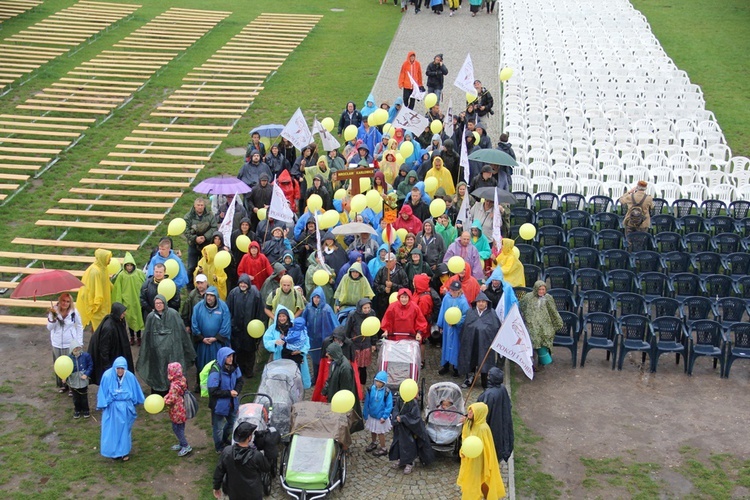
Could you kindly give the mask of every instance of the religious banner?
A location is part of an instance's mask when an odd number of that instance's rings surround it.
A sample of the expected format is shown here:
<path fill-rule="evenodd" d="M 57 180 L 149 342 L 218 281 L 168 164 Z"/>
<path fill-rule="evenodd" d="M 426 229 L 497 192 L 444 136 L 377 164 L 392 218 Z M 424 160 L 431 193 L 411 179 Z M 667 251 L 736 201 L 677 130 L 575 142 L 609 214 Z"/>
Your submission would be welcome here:
<path fill-rule="evenodd" d="M 316 252 L 317 258 L 320 263 L 324 263 L 324 258 L 322 250 L 321 239 L 321 230 L 319 224 L 318 213 L 317 211 L 313 214 L 314 218 L 316 227 Z"/>
<path fill-rule="evenodd" d="M 411 132 L 416 136 L 418 136 L 423 133 L 426 128 L 430 126 L 430 121 L 422 114 L 411 109 L 406 106 L 403 106 L 396 116 L 392 124 L 395 128 L 402 128 Z"/>
<path fill-rule="evenodd" d="M 334 149 L 338 149 L 340 147 L 340 143 L 338 141 L 330 132 L 325 129 L 319 121 L 315 117 L 312 132 L 313 134 L 318 133 L 322 141 L 323 147 L 325 151 L 330 151 Z"/>
<path fill-rule="evenodd" d="M 456 219 L 456 225 L 461 225 L 463 230 L 468 230 L 471 224 L 470 215 L 469 193 L 467 192 L 464 196 L 461 205 L 460 205 Z"/>
<path fill-rule="evenodd" d="M 235 212 L 235 205 L 238 201 L 238 194 L 236 191 L 231 202 L 226 211 L 223 221 L 218 227 L 218 231 L 222 233 L 224 244 L 231 249 L 231 237 L 233 230 L 233 224 Z"/>
<path fill-rule="evenodd" d="M 477 91 L 474 87 L 474 80 L 475 82 L 473 64 L 469 53 L 467 55 L 466 59 L 458 74 L 454 83 L 454 85 L 465 92 L 475 96 L 477 95 Z"/>
<path fill-rule="evenodd" d="M 509 359 L 519 365 L 529 379 L 533 379 L 534 375 L 532 362 L 533 350 L 530 336 L 521 316 L 518 304 L 514 303 L 506 315 L 501 327 L 491 345 L 492 349 L 501 355 Z M 504 303 L 501 299 L 500 304 Z"/>
<path fill-rule="evenodd" d="M 459 164 L 463 169 L 464 176 L 463 177 L 464 182 L 468 185 L 470 184 L 470 166 L 466 144 L 466 137 L 460 138 L 461 142 L 460 156 L 460 160 Z"/>
<path fill-rule="evenodd" d="M 307 146 L 314 142 L 312 134 L 307 124 L 300 108 L 299 107 L 292 117 L 283 129 L 280 135 L 290 141 L 296 148 L 301 150 Z"/>
<path fill-rule="evenodd" d="M 445 134 L 449 137 L 453 137 L 454 131 L 453 118 L 454 118 L 452 106 L 453 106 L 452 101 L 452 97 L 449 102 L 448 108 L 443 120 L 443 130 Z"/>
<path fill-rule="evenodd" d="M 294 222 L 294 214 L 290 207 L 287 199 L 283 191 L 279 185 L 274 182 L 273 185 L 273 189 L 271 201 L 267 213 L 267 218 L 287 222 Z"/>
<path fill-rule="evenodd" d="M 493 220 L 492 238 L 495 246 L 499 252 L 502 240 L 502 227 L 503 221 L 502 217 L 500 213 L 500 206 L 498 200 L 497 187 L 494 192 Z"/>

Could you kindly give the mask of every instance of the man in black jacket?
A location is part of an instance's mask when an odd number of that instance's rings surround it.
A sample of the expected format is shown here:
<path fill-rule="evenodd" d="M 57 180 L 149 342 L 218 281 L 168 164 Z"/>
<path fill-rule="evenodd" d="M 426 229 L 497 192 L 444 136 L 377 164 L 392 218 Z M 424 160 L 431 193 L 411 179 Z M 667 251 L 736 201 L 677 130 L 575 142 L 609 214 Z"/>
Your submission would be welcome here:
<path fill-rule="evenodd" d="M 437 54 L 432 62 L 426 67 L 427 83 L 427 89 L 428 93 L 435 93 L 438 99 L 437 103 L 440 103 L 444 84 L 444 77 L 449 73 L 443 62 L 443 54 Z"/>
<path fill-rule="evenodd" d="M 484 87 L 482 85 L 481 81 L 475 79 L 474 86 L 477 92 L 477 98 L 475 103 L 477 114 L 482 117 L 488 114 L 494 114 L 493 108 L 494 102 L 493 98 L 489 91 Z"/>
<path fill-rule="evenodd" d="M 261 474 L 271 472 L 274 461 L 278 456 L 278 434 L 274 432 L 261 434 L 256 432 L 255 445 L 251 443 L 256 426 L 247 422 L 241 422 L 235 430 L 233 436 L 235 443 L 224 448 L 214 472 L 213 479 L 213 496 L 218 499 L 222 498 L 222 492 L 228 496 L 230 500 L 240 499 L 247 500 L 262 500 L 264 496 Z"/>
<path fill-rule="evenodd" d="M 158 293 L 158 288 L 159 284 L 165 277 L 165 268 L 164 264 L 155 264 L 154 269 L 154 275 L 146 280 L 141 287 L 140 296 L 140 300 L 144 321 L 153 309 L 154 299 Z M 180 293 L 175 293 L 173 297 L 169 299 L 167 305 L 172 309 L 180 312 Z M 140 347 L 140 338 L 138 344 Z"/>
<path fill-rule="evenodd" d="M 341 135 L 343 131 L 346 127 L 350 125 L 354 125 L 358 128 L 362 123 L 362 116 L 360 112 L 356 110 L 356 106 L 354 102 L 351 101 L 347 103 L 346 108 L 342 113 L 338 125 L 338 135 Z"/>

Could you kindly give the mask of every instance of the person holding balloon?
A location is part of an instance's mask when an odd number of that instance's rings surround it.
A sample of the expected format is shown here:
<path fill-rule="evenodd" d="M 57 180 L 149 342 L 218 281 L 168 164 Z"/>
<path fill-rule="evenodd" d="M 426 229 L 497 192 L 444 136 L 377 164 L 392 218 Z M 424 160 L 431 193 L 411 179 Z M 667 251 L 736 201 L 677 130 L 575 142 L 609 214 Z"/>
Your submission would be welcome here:
<path fill-rule="evenodd" d="M 331 342 L 326 349 L 326 355 L 331 361 L 328 377 L 320 393 L 331 401 L 335 394 L 343 390 L 349 391 L 353 394 L 358 394 L 358 390 L 355 380 L 354 371 L 350 362 L 344 355 L 341 346 L 335 342 Z M 364 429 L 362 418 L 362 412 L 359 398 L 355 397 L 352 409 L 356 418 L 350 427 L 350 432 L 357 432 Z"/>
<path fill-rule="evenodd" d="M 227 276 L 224 270 L 231 261 L 231 255 L 227 252 L 218 248 L 216 244 L 210 243 L 203 248 L 201 252 L 202 256 L 195 269 L 195 275 L 199 274 L 203 274 L 207 276 L 209 284 L 216 289 L 221 299 L 225 301 L 227 293 Z"/>
<path fill-rule="evenodd" d="M 122 303 L 128 308 L 126 314 L 126 321 L 128 325 L 130 334 L 130 346 L 136 345 L 136 336 L 138 345 L 141 345 L 141 334 L 144 324 L 144 317 L 141 310 L 140 297 L 141 289 L 146 280 L 146 274 L 136 267 L 135 261 L 128 251 L 123 260 L 123 271 L 119 272 L 115 278 L 112 295 L 113 301 Z"/>
<path fill-rule="evenodd" d="M 449 293 L 443 297 L 437 325 L 442 331 L 441 369 L 437 372 L 441 375 L 446 375 L 452 364 L 454 378 L 459 376 L 458 368 L 461 345 L 461 333 L 466 315 L 470 308 L 469 302 L 463 292 L 461 283 L 453 280 L 448 287 Z M 465 381 L 463 386 L 468 387 Z"/>
<path fill-rule="evenodd" d="M 111 367 L 105 371 L 101 378 L 97 395 L 97 409 L 102 411 L 100 453 L 104 457 L 129 461 L 132 444 L 132 427 L 137 417 L 136 406 L 145 402 L 144 395 L 134 374 L 128 370 L 128 363 L 124 357 L 120 356 L 115 359 Z"/>
<path fill-rule="evenodd" d="M 428 465 L 434 461 L 434 454 L 424 422 L 421 417 L 419 404 L 416 398 L 418 391 L 417 383 L 412 379 L 406 379 L 399 386 L 399 397 L 393 407 L 391 418 L 393 429 L 393 440 L 389 452 L 389 459 L 393 462 L 390 468 L 397 469 L 403 468 L 404 475 L 412 474 L 417 457 L 423 465 Z"/>
<path fill-rule="evenodd" d="M 210 286 L 205 293 L 204 300 L 196 305 L 193 312 L 191 329 L 194 340 L 197 344 L 196 352 L 197 356 L 196 363 L 199 374 L 205 365 L 216 358 L 217 354 L 221 347 L 229 347 L 231 338 L 231 316 L 225 302 L 219 299 L 218 292 L 215 287 Z"/>
<path fill-rule="evenodd" d="M 156 253 L 151 257 L 146 272 L 146 277 L 151 277 L 154 273 L 154 266 L 160 263 L 165 264 L 168 277 L 174 281 L 179 291 L 187 285 L 189 280 L 187 271 L 181 259 L 180 255 L 173 250 L 173 240 L 168 236 L 163 238 L 159 241 Z M 170 264 L 166 264 L 170 261 L 174 261 Z M 123 265 L 127 265 L 124 261 Z"/>
<path fill-rule="evenodd" d="M 252 320 L 261 317 L 263 312 L 263 303 L 259 291 L 252 283 L 247 274 L 242 274 L 238 279 L 238 285 L 228 293 L 227 304 L 231 317 L 232 329 L 231 344 L 236 354 L 236 360 L 245 377 L 253 378 L 257 346 L 258 341 L 247 334 L 248 323 Z"/>
<path fill-rule="evenodd" d="M 89 353 L 83 351 L 83 345 L 77 341 L 73 341 L 71 345 L 72 351 L 69 357 L 72 362 L 72 371 L 67 378 L 67 385 L 69 386 L 73 396 L 74 411 L 73 418 L 78 419 L 81 415 L 85 418 L 90 418 L 90 412 L 88 398 L 88 388 L 93 370 L 93 361 Z"/>
<path fill-rule="evenodd" d="M 477 500 L 482 499 L 495 500 L 504 498 L 506 494 L 495 449 L 492 432 L 486 421 L 488 413 L 488 406 L 482 401 L 469 406 L 462 430 L 462 446 L 459 454 L 461 458 L 461 465 L 456 483 L 462 490 L 462 500 Z"/>
<path fill-rule="evenodd" d="M 177 292 L 176 285 L 170 278 L 166 278 L 166 269 L 165 264 L 156 264 L 154 267 L 154 275 L 146 279 L 143 283 L 140 290 L 140 308 L 144 322 L 153 309 L 154 300 L 160 292 L 165 296 L 169 295 L 167 304 L 169 308 L 179 311 L 181 301 L 180 296 Z M 138 339 L 138 345 L 141 346 L 139 334 Z"/>
<path fill-rule="evenodd" d="M 49 308 L 47 314 L 47 328 L 50 333 L 50 340 L 52 348 L 53 358 L 53 363 L 62 356 L 66 356 L 70 353 L 71 347 L 74 343 L 83 345 L 83 326 L 81 321 L 80 314 L 76 314 L 76 310 L 71 296 L 68 292 L 60 294 L 56 305 Z M 69 392 L 69 388 L 62 377 L 56 376 L 56 384 L 60 393 Z"/>

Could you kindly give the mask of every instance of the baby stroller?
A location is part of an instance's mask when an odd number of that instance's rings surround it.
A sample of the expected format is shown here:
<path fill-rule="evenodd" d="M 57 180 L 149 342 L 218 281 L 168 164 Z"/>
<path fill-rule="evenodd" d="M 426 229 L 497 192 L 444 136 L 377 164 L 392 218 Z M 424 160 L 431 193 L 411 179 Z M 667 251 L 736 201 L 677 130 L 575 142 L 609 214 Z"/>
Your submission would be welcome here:
<path fill-rule="evenodd" d="M 295 404 L 292 409 L 291 420 L 292 439 L 290 445 L 285 448 L 281 464 L 281 485 L 290 497 L 302 500 L 312 500 L 321 499 L 337 488 L 343 488 L 346 480 L 347 466 L 344 448 L 351 446 L 351 436 L 349 432 L 350 421 L 347 415 L 333 413 L 327 403 L 306 401 Z"/>
<path fill-rule="evenodd" d="M 450 452 L 457 457 L 461 444 L 462 425 L 461 417 L 465 415 L 465 404 L 463 395 L 459 386 L 452 382 L 439 382 L 430 386 L 427 396 L 427 404 L 424 410 L 424 415 L 427 432 L 430 438 L 432 447 L 435 451 Z"/>
<path fill-rule="evenodd" d="M 421 363 L 420 343 L 410 339 L 394 340 L 382 339 L 378 357 L 378 362 L 379 370 L 386 372 L 388 377 L 387 385 L 394 395 L 398 394 L 399 388 L 401 383 L 409 377 L 419 383 L 419 374 Z M 424 394 L 425 382 L 423 378 L 421 382 L 420 399 L 420 409 L 424 409 Z"/>
<path fill-rule="evenodd" d="M 273 402 L 270 396 L 260 393 L 248 393 L 240 396 L 239 400 L 240 404 L 238 411 L 238 415 L 233 428 L 233 434 L 238 425 L 243 422 L 247 422 L 256 426 L 256 433 L 274 430 L 269 424 L 273 410 Z M 272 481 L 278 466 L 275 459 L 270 472 L 265 472 L 261 473 L 261 480 L 263 485 L 264 495 L 268 496 L 271 492 Z M 243 400 L 249 399 L 254 396 L 256 401 L 260 399 L 265 399 L 267 405 L 255 402 L 243 404 Z"/>
<path fill-rule="evenodd" d="M 288 435 L 290 428 L 291 409 L 293 404 L 303 400 L 304 396 L 304 391 L 302 379 L 299 368 L 293 360 L 287 359 L 279 359 L 269 363 L 264 367 L 257 395 L 254 402 L 262 404 L 269 413 L 270 424 L 283 436 Z"/>

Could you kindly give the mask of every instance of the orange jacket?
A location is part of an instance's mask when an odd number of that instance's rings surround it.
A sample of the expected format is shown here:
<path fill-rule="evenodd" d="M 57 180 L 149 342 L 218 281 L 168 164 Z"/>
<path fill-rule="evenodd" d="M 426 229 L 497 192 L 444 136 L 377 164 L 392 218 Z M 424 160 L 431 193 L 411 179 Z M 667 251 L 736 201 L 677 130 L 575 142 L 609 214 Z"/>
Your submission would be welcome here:
<path fill-rule="evenodd" d="M 398 84 L 399 88 L 411 89 L 414 88 L 407 74 L 411 74 L 412 78 L 417 82 L 418 86 L 423 87 L 422 75 L 422 71 L 420 63 L 416 59 L 412 64 L 409 60 L 410 57 L 416 53 L 411 50 L 407 55 L 407 57 L 403 64 L 402 64 L 398 80 Z"/>

